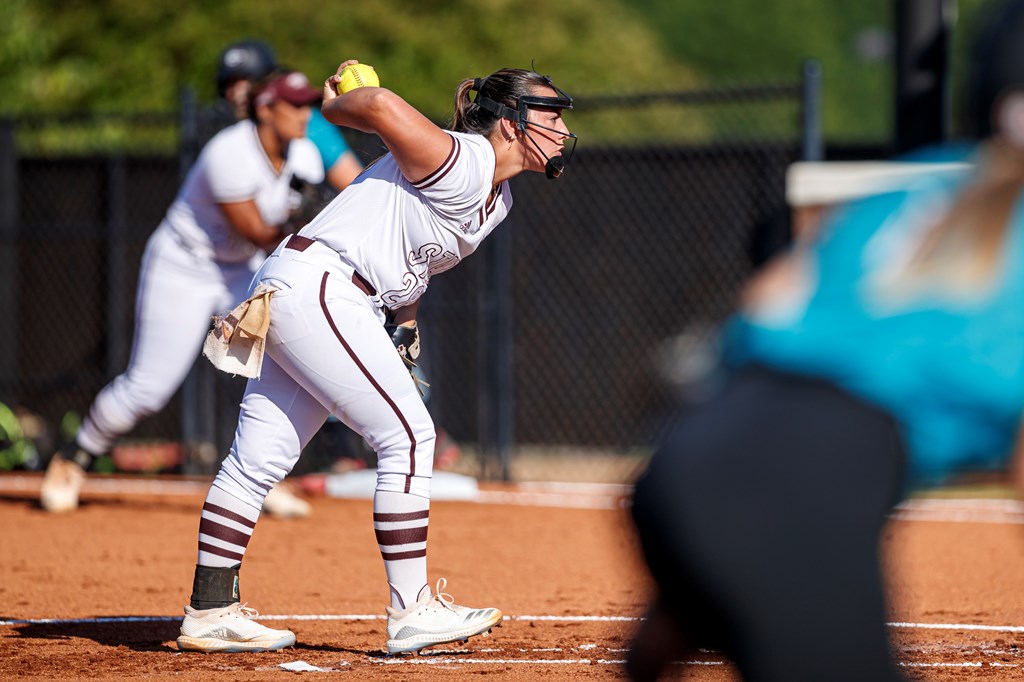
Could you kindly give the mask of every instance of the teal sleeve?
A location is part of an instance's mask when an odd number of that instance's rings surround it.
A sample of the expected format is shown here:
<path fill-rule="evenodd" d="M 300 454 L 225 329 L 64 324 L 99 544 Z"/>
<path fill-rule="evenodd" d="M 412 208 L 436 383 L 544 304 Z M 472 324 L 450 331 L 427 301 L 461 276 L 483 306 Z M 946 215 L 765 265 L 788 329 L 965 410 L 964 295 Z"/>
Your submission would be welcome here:
<path fill-rule="evenodd" d="M 339 128 L 327 121 L 317 108 L 313 108 L 312 113 L 307 129 L 307 136 L 316 146 L 322 159 L 325 172 L 329 170 L 349 148 Z"/>

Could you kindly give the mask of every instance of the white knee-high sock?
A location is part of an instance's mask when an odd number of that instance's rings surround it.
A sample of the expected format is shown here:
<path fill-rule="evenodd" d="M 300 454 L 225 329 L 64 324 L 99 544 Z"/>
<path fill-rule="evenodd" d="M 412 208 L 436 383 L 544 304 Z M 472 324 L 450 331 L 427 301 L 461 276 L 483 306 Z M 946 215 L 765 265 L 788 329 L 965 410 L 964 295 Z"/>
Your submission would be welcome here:
<path fill-rule="evenodd" d="M 427 582 L 427 569 L 426 550 L 430 499 L 406 493 L 379 491 L 375 492 L 373 509 L 374 527 L 379 549 L 383 559 L 390 590 L 391 608 L 404 609 L 416 602 Z"/>
<path fill-rule="evenodd" d="M 214 484 L 210 489 L 202 511 L 198 539 L 198 566 L 226 568 L 240 564 L 261 511 L 218 487 Z"/>

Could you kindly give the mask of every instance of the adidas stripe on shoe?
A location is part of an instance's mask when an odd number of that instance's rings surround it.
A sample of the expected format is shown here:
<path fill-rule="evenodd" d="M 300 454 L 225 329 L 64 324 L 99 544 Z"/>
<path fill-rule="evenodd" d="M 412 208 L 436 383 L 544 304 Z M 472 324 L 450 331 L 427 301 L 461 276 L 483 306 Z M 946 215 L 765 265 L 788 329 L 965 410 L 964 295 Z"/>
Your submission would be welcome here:
<path fill-rule="evenodd" d="M 502 612 L 495 608 L 475 609 L 454 604 L 454 598 L 442 591 L 446 585 L 446 580 L 442 577 L 437 584 L 435 594 L 429 594 L 403 612 L 387 606 L 387 629 L 388 639 L 386 644 L 389 654 L 414 652 L 430 646 L 459 641 L 466 641 L 469 637 L 488 632 L 493 627 L 502 624 Z"/>
<path fill-rule="evenodd" d="M 181 627 L 181 635 L 177 640 L 178 648 L 183 651 L 216 652 L 254 652 L 275 650 L 295 645 L 295 634 L 287 630 L 275 630 L 254 622 L 259 613 L 245 605 L 237 602 L 226 607 L 214 609 L 198 610 L 186 605 L 185 614 Z"/>

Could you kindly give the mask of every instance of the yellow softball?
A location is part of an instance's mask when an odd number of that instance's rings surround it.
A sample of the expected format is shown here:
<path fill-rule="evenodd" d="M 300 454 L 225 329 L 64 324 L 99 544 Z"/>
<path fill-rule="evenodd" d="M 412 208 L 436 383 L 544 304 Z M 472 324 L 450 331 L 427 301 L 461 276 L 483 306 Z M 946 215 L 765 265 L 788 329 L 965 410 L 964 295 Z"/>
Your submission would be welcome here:
<path fill-rule="evenodd" d="M 353 64 L 344 68 L 340 74 L 340 80 L 336 85 L 337 93 L 343 94 L 355 88 L 367 86 L 379 86 L 379 79 L 373 67 L 365 64 Z"/>

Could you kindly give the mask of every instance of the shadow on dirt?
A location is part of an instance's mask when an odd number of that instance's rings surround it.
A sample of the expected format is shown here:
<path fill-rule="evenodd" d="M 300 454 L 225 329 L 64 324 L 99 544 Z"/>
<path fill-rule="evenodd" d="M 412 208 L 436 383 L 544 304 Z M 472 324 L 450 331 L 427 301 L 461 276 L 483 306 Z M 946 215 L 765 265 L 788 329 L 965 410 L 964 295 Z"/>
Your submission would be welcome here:
<path fill-rule="evenodd" d="M 117 622 L 80 622 L 32 623 L 17 624 L 17 619 L 10 619 L 0 616 L 0 621 L 13 621 L 14 636 L 33 639 L 69 639 L 76 638 L 89 639 L 103 645 L 115 647 L 124 646 L 136 651 L 178 651 L 174 643 L 180 632 L 181 618 L 161 617 L 127 616 L 117 617 Z M 139 618 L 135 620 L 124 621 L 132 618 Z"/>
<path fill-rule="evenodd" d="M 202 499 L 197 497 L 179 496 L 140 496 L 134 499 L 127 497 L 95 497 L 81 500 L 79 504 L 79 510 L 85 510 L 94 507 L 98 509 L 107 508 L 113 510 L 118 508 L 130 511 L 169 510 L 198 514 L 202 506 Z M 43 513 L 44 511 L 37 497 L 28 497 L 24 495 L 2 493 L 0 497 L 0 503 L 4 504 L 19 505 L 29 509 Z M 55 517 L 63 515 L 58 513 Z"/>
<path fill-rule="evenodd" d="M 478 654 L 476 649 L 453 649 L 454 644 L 448 644 L 436 645 L 436 648 L 427 648 L 418 653 L 394 654 L 388 654 L 385 649 L 361 649 L 343 646 L 327 645 L 310 645 L 299 642 L 291 649 L 297 651 L 326 652 L 338 654 L 349 654 L 374 660 L 413 661 L 420 659 L 428 659 L 432 657 L 443 657 L 447 658 L 468 656 Z"/>
<path fill-rule="evenodd" d="M 179 634 L 180 618 L 156 616 L 129 616 L 109 617 L 117 622 L 96 622 L 91 618 L 90 622 L 18 623 L 18 619 L 0 616 L 0 622 L 10 622 L 13 632 L 12 637 L 31 639 L 60 640 L 86 639 L 111 648 L 124 647 L 139 652 L 179 653 L 175 641 Z M 277 653 L 299 655 L 304 651 L 337 654 L 347 654 L 366 659 L 379 661 L 428 659 L 433 656 L 449 658 L 469 656 L 478 653 L 473 649 L 452 648 L 455 645 L 438 645 L 436 649 L 426 649 L 419 654 L 402 654 L 391 656 L 382 649 L 365 649 L 323 644 L 315 645 L 299 643 Z M 229 654 L 234 658 L 243 654 Z"/>

